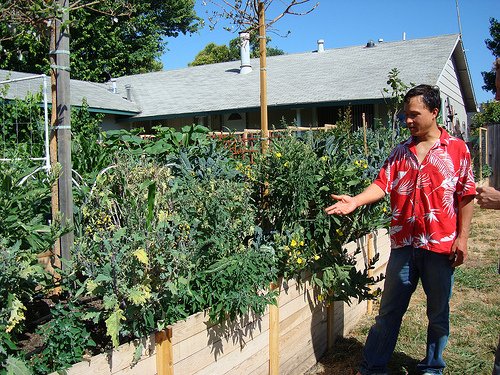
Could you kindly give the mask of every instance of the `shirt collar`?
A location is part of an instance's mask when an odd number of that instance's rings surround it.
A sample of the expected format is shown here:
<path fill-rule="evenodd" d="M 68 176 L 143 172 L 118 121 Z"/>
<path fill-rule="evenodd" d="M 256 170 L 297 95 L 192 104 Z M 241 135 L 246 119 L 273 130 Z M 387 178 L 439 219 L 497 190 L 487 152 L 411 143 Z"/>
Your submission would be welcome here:
<path fill-rule="evenodd" d="M 442 146 L 448 146 L 450 141 L 450 136 L 449 134 L 444 127 L 439 127 L 439 129 L 441 133 L 439 140 L 439 144 Z M 407 147 L 410 148 L 415 146 L 414 138 L 412 136 L 403 144 Z"/>
<path fill-rule="evenodd" d="M 440 144 L 444 146 L 448 146 L 450 141 L 450 136 L 449 134 L 444 127 L 440 127 L 441 135 L 439 141 L 440 139 Z"/>

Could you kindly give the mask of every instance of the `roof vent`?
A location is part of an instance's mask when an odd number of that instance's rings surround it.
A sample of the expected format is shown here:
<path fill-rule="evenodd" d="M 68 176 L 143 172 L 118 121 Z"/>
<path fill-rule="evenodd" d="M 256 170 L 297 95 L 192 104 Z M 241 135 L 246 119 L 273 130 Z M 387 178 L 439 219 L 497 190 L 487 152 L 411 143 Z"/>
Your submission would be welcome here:
<path fill-rule="evenodd" d="M 114 94 L 118 93 L 117 92 L 117 82 L 116 78 L 111 78 L 110 81 L 112 86 L 110 91 Z"/>
<path fill-rule="evenodd" d="M 130 84 L 126 84 L 125 86 L 126 94 L 126 98 L 128 101 L 132 101 L 132 91 L 131 93 L 132 88 Z"/>
<path fill-rule="evenodd" d="M 318 41 L 317 39 L 317 48 L 318 46 L 317 51 L 319 53 L 323 53 L 325 51 L 324 46 L 324 41 L 323 39 L 319 39 Z"/>
<path fill-rule="evenodd" d="M 379 38 L 378 41 L 379 44 L 384 42 L 385 41 L 381 38 Z"/>
<path fill-rule="evenodd" d="M 250 62 L 250 34 L 247 32 L 242 32 L 239 34 L 240 40 L 240 53 L 241 61 L 240 70 L 240 74 L 246 74 L 251 72 L 252 68 Z"/>
<path fill-rule="evenodd" d="M 373 40 L 371 40 L 367 42 L 366 47 L 366 48 L 370 48 L 375 47 L 375 44 Z"/>

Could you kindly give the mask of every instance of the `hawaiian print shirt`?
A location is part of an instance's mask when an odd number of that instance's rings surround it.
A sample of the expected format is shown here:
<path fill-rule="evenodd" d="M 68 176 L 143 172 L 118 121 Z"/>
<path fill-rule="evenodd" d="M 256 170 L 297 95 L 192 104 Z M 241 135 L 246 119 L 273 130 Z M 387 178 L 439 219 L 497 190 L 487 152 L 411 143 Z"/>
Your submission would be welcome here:
<path fill-rule="evenodd" d="M 441 128 L 441 137 L 430 150 L 420 165 L 416 153 L 416 145 L 411 137 L 397 146 L 385 162 L 377 178 L 374 182 L 390 195 L 392 215 L 390 231 L 392 249 L 408 246 L 425 249 L 435 252 L 449 254 L 457 233 L 457 220 L 458 203 L 463 197 L 476 194 L 469 150 L 463 141 L 449 135 L 446 130 Z"/>

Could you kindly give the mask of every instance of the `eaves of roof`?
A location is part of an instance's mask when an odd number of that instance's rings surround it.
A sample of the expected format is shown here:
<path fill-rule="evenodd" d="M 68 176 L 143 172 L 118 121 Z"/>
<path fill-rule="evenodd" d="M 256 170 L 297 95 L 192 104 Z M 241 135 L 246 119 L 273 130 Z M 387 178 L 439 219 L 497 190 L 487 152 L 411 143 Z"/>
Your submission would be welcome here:
<path fill-rule="evenodd" d="M 220 111 L 195 112 L 176 114 L 163 114 L 146 117 L 144 116 L 137 116 L 118 119 L 117 122 L 124 123 L 142 121 L 152 121 L 170 119 L 190 117 L 198 117 L 216 114 L 229 114 L 235 112 L 259 112 L 261 108 L 257 106 L 255 107 L 242 107 L 232 108 Z M 283 110 L 288 109 L 299 109 L 327 107 L 362 104 L 381 104 L 386 103 L 386 100 L 382 98 L 378 98 L 374 99 L 359 99 L 343 101 L 333 101 L 317 103 L 297 103 L 268 105 L 269 110 L 274 108 Z"/>
<path fill-rule="evenodd" d="M 463 43 L 461 39 L 458 39 L 454 50 L 452 55 L 456 64 L 457 73 L 460 81 L 463 94 L 463 98 L 467 113 L 468 112 L 479 112 L 479 110 L 475 94 L 468 64 L 464 49 Z"/>

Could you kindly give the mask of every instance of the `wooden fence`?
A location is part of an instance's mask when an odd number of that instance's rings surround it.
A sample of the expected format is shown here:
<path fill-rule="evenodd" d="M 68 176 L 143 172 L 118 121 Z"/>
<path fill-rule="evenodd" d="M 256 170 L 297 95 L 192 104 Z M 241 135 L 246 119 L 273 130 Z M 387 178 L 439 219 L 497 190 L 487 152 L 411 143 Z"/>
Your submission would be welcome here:
<path fill-rule="evenodd" d="M 288 132 L 292 132 L 297 133 L 309 131 L 327 131 L 335 127 L 335 125 L 326 124 L 322 127 L 288 127 L 285 129 L 277 129 L 269 130 L 269 140 L 262 139 L 261 134 L 261 130 L 255 129 L 246 129 L 242 131 L 232 132 L 212 132 L 208 134 L 213 138 L 218 139 L 224 143 L 225 147 L 231 151 L 235 156 L 248 157 L 249 161 L 253 162 L 254 154 L 260 150 L 261 141 L 270 141 L 279 138 L 284 134 Z"/>
<path fill-rule="evenodd" d="M 487 144 L 487 162 L 492 170 L 492 174 L 489 180 L 489 184 L 497 189 L 500 189 L 500 124 L 491 124 L 487 126 L 488 141 Z"/>
<path fill-rule="evenodd" d="M 294 280 L 279 282 L 279 294 L 276 325 L 272 324 L 269 308 L 263 316 L 247 315 L 234 321 L 217 324 L 210 323 L 206 312 L 201 312 L 173 325 L 166 330 L 137 341 L 123 345 L 111 352 L 98 355 L 76 365 L 67 371 L 69 375 L 97 374 L 101 375 L 119 375 L 142 374 L 174 375 L 269 374 L 274 373 L 294 375 L 302 374 L 316 363 L 334 344 L 335 338 L 347 334 L 367 311 L 367 301 L 360 302 L 354 301 L 350 306 L 340 301 L 328 306 L 318 301 L 315 290 L 308 281 L 298 283 Z M 368 236 L 348 244 L 346 248 L 352 255 L 358 247 L 362 251 L 356 256 L 357 268 L 364 269 L 369 259 L 368 248 L 372 248 L 380 257 L 374 272 L 375 276 L 384 273 L 390 250 L 390 241 L 385 229 L 373 234 L 373 242 L 368 240 Z M 142 343 L 142 354 L 136 365 L 131 365 L 136 349 Z M 273 335 L 278 337 L 278 347 L 273 349 L 271 343 Z M 269 368 L 273 363 L 279 367 L 274 369 Z"/>

